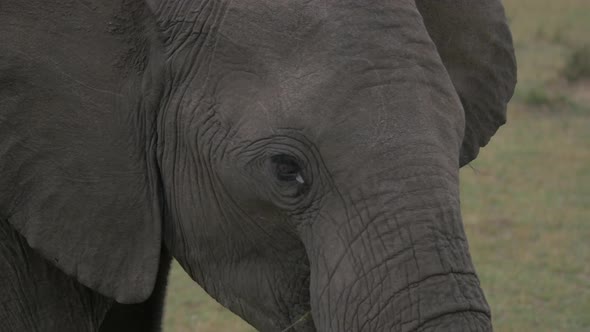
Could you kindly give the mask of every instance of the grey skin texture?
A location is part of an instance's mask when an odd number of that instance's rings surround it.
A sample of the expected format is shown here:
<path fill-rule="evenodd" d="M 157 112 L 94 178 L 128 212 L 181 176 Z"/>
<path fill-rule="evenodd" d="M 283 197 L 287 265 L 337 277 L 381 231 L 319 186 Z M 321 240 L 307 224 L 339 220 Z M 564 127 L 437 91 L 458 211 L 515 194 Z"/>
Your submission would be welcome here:
<path fill-rule="evenodd" d="M 458 169 L 472 160 L 505 120 L 505 111 L 517 78 L 510 32 L 500 0 L 280 0 L 148 0 L 2 0 L 0 7 L 0 331 L 98 331 L 132 330 L 134 321 L 149 320 L 151 326 L 134 328 L 157 331 L 169 258 L 166 249 L 210 295 L 261 331 L 492 331 L 491 315 L 470 257 L 460 213 Z"/>

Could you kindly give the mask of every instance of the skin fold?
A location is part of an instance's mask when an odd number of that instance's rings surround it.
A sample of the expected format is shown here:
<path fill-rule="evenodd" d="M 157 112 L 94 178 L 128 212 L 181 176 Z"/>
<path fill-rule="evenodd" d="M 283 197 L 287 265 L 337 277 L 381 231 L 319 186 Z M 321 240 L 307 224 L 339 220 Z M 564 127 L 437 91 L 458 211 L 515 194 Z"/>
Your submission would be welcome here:
<path fill-rule="evenodd" d="M 260 331 L 492 331 L 491 314 L 471 259 L 460 213 L 459 168 L 474 159 L 505 119 L 506 106 L 517 79 L 511 36 L 500 1 L 375 0 L 271 1 L 74 0 L 30 1 L 7 0 L 0 5 L 0 331 L 159 331 L 170 255 L 214 298 Z"/>

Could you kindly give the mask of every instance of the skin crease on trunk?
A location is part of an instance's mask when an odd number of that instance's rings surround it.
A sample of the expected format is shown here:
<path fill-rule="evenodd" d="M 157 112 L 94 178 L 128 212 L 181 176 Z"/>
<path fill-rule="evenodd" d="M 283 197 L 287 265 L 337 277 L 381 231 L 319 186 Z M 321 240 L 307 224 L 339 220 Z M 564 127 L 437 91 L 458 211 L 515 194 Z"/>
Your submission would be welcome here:
<path fill-rule="evenodd" d="M 470 55 L 448 65 L 458 69 L 450 76 L 431 37 L 448 42 L 440 31 L 428 32 L 414 0 L 191 0 L 106 0 L 102 2 L 64 0 L 26 2 L 7 0 L 0 9 L 0 188 L 17 188 L 13 191 L 0 191 L 0 279 L 12 286 L 0 288 L 0 331 L 158 331 L 170 255 L 208 294 L 261 331 L 491 331 L 491 313 L 472 264 L 460 212 L 458 167 L 474 158 L 481 143 L 465 143 L 466 114 L 471 95 L 458 95 L 455 87 L 465 85 L 462 65 L 478 57 Z M 492 82 L 493 59 L 486 58 L 485 82 Z M 475 129 L 468 133 L 486 143 L 490 135 L 482 138 Z M 442 19 L 432 10 L 427 19 L 432 22 Z M 511 46 L 511 39 L 489 42 Z M 473 147 L 465 154 L 461 144 Z"/>

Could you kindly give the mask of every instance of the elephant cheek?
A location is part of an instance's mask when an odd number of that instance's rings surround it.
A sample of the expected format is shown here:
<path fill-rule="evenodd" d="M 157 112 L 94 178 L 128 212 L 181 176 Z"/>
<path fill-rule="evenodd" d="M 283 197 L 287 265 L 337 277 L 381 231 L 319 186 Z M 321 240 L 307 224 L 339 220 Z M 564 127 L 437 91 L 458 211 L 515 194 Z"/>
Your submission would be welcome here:
<path fill-rule="evenodd" d="M 281 331 L 309 311 L 309 266 L 303 245 L 296 236 L 287 237 L 267 227 L 265 232 L 260 232 L 260 226 L 245 224 L 253 220 L 244 217 L 231 208 L 226 208 L 222 214 L 212 208 L 204 218 L 185 218 L 194 222 L 185 224 L 171 223 L 166 229 L 166 244 L 185 271 L 211 296 L 218 302 L 239 316 L 260 331 Z M 299 328 L 306 326 L 308 322 L 298 324 Z M 241 232 L 227 231 L 240 228 Z M 276 239 L 281 239 L 279 244 Z"/>

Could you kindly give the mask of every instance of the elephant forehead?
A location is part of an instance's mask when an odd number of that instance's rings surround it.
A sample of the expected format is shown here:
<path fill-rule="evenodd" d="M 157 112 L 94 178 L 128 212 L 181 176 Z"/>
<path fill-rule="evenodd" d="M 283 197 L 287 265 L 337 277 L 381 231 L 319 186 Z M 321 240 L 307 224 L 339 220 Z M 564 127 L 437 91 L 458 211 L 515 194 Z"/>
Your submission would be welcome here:
<path fill-rule="evenodd" d="M 278 128 L 285 127 L 309 130 L 312 140 L 329 130 L 331 136 L 348 137 L 354 132 L 358 141 L 374 142 L 374 132 L 384 133 L 378 141 L 387 142 L 394 140 L 393 134 L 406 132 L 413 127 L 427 127 L 432 120 L 427 113 L 438 108 L 445 113 L 449 105 L 456 109 L 456 96 L 435 48 L 412 1 L 393 1 L 377 0 L 361 4 L 349 0 L 329 1 L 232 1 L 224 9 L 224 14 L 211 21 L 218 26 L 204 34 L 215 40 L 195 57 L 208 56 L 211 62 L 193 68 L 207 67 L 206 76 L 193 80 L 192 90 L 197 91 L 206 84 L 207 95 L 211 96 L 219 116 L 232 127 L 239 127 L 242 132 L 250 128 L 253 136 L 265 135 L 264 130 L 271 134 Z"/>
<path fill-rule="evenodd" d="M 221 32 L 238 43 L 257 43 L 271 40 L 277 51 L 291 52 L 293 48 L 305 41 L 312 39 L 317 33 L 329 20 L 329 16 L 325 4 L 319 1 L 257 1 L 235 1 L 229 6 L 225 15 Z"/>
<path fill-rule="evenodd" d="M 344 113 L 333 113 L 335 109 L 343 109 L 361 93 L 373 99 L 376 88 L 388 86 L 393 82 L 404 78 L 398 72 L 410 73 L 409 69 L 437 59 L 426 33 L 413 33 L 409 37 L 407 30 L 420 31 L 412 27 L 416 22 L 403 15 L 398 8 L 376 4 L 376 8 L 387 9 L 383 15 L 373 10 L 353 10 L 351 14 L 325 1 L 289 2 L 240 1 L 232 3 L 219 29 L 209 79 L 215 89 L 214 93 L 224 103 L 233 105 L 227 108 L 239 113 L 230 118 L 236 119 L 243 115 L 251 119 L 257 116 L 286 116 L 295 119 L 339 116 Z M 409 44 L 419 42 L 421 37 L 423 42 L 417 47 Z M 257 110 L 254 112 L 243 112 L 244 108 Z M 386 93 L 393 94 L 403 91 L 398 89 Z M 430 49 L 424 52 L 419 49 L 425 47 Z M 443 68 L 439 62 L 433 65 Z"/>
<path fill-rule="evenodd" d="M 350 63 L 359 70 L 332 69 L 320 68 L 317 72 L 311 71 L 306 75 L 298 76 L 294 72 L 277 75 L 269 75 L 264 79 L 246 72 L 239 71 L 227 73 L 220 81 L 215 92 L 218 102 L 218 114 L 229 127 L 237 128 L 248 137 L 258 137 L 271 136 L 280 128 L 299 129 L 312 141 L 322 141 L 326 138 L 335 139 L 342 144 L 352 140 L 360 145 L 364 142 L 372 144 L 387 144 L 406 134 L 419 128 L 426 128 L 432 119 L 430 113 L 425 113 L 425 109 L 432 109 L 434 104 L 444 108 L 455 107 L 447 97 L 432 93 L 411 80 L 416 71 L 407 71 L 399 72 L 374 68 L 365 63 Z M 445 123 L 449 126 L 454 126 L 450 118 L 442 117 L 438 122 Z"/>
<path fill-rule="evenodd" d="M 386 59 L 389 63 L 403 66 L 417 58 L 428 59 L 432 52 L 433 46 L 423 25 L 421 17 L 411 0 L 396 2 L 380 0 L 368 1 L 358 4 L 354 1 L 287 1 L 235 1 L 228 5 L 222 17 L 213 21 L 219 24 L 216 49 L 216 53 L 222 56 L 234 57 L 236 61 L 262 62 L 265 71 L 279 71 L 285 68 L 284 61 L 288 61 L 301 68 L 312 61 L 321 66 L 337 65 L 350 58 L 361 59 L 368 61 L 378 61 Z M 225 47 L 234 47 L 234 52 L 221 52 Z"/>

